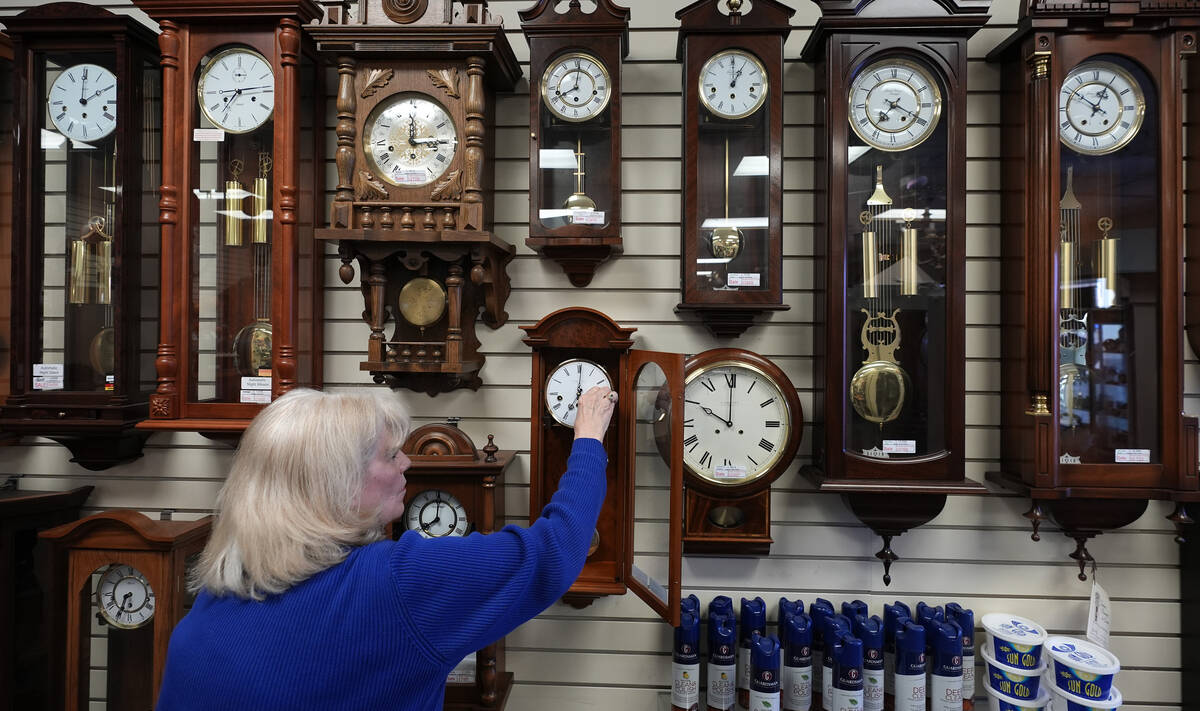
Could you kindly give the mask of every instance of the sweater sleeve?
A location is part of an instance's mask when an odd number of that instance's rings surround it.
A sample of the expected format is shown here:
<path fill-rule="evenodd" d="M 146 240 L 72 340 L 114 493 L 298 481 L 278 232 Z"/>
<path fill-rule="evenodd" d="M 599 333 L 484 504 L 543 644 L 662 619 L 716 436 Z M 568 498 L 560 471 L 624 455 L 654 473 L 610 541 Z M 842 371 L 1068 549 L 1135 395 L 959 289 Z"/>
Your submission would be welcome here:
<path fill-rule="evenodd" d="M 566 470 L 553 497 L 533 524 L 526 528 L 510 525 L 492 534 L 427 539 L 409 531 L 400 538 L 390 557 L 390 570 L 399 588 L 403 615 L 436 661 L 453 665 L 468 654 L 495 641 L 544 610 L 565 593 L 581 572 L 605 495 L 607 456 L 599 440 L 583 438 L 575 440 Z"/>

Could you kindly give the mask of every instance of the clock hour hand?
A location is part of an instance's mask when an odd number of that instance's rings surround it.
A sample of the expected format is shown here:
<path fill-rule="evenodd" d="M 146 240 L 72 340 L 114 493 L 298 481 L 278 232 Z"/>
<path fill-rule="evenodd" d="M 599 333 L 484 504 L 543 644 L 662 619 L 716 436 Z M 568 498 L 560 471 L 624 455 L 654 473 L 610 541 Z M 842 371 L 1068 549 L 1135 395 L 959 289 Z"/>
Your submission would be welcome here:
<path fill-rule="evenodd" d="M 702 405 L 699 402 L 691 400 L 685 400 L 685 402 L 699 406 L 702 411 L 706 414 L 714 417 L 729 427 L 733 426 L 732 422 L 722 417 L 709 408 Z"/>
<path fill-rule="evenodd" d="M 120 609 L 125 610 L 128 608 L 130 600 L 133 594 L 132 592 L 126 592 L 123 597 L 121 602 L 119 606 Z"/>

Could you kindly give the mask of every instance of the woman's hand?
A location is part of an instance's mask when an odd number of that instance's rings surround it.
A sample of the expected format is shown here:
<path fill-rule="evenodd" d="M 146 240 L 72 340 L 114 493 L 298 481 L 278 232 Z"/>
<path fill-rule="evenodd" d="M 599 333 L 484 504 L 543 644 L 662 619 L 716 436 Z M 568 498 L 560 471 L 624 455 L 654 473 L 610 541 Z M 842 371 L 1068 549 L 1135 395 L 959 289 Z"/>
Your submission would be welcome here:
<path fill-rule="evenodd" d="M 602 442 L 615 408 L 617 394 L 605 386 L 596 386 L 581 395 L 579 399 L 577 416 L 575 422 L 575 438 L 594 438 Z"/>

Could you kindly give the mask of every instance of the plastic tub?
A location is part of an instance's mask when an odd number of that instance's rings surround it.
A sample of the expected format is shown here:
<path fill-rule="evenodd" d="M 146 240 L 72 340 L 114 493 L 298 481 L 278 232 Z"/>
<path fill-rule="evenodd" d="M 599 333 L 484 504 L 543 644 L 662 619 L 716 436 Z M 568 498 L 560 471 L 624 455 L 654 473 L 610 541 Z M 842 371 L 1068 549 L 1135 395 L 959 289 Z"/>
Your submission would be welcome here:
<path fill-rule="evenodd" d="M 1111 686 L 1108 698 L 1101 700 L 1083 700 L 1065 692 L 1054 686 L 1050 686 L 1053 693 L 1055 711 L 1109 711 L 1119 708 L 1123 702 L 1122 695 L 1116 686 Z"/>
<path fill-rule="evenodd" d="M 995 660 L 1014 668 L 1027 670 L 1040 668 L 1042 664 L 1042 651 L 1047 635 L 1044 628 L 1031 620 L 1006 613 L 991 613 L 983 616 L 981 623 L 987 633 L 988 641 L 987 649 Z"/>
<path fill-rule="evenodd" d="M 1038 696 L 1031 700 L 1017 699 L 1006 695 L 990 687 L 984 687 L 991 698 L 991 711 L 1050 711 L 1051 695 L 1045 689 L 1041 689 Z"/>
<path fill-rule="evenodd" d="M 1054 636 L 1047 639 L 1045 647 L 1052 660 L 1054 685 L 1066 693 L 1087 701 L 1107 700 L 1115 675 L 1121 668 L 1117 657 L 1107 650 L 1090 642 L 1074 638 Z"/>
<path fill-rule="evenodd" d="M 1023 669 L 1014 667 L 998 662 L 990 653 L 990 649 L 985 649 L 981 652 L 987 668 L 988 687 L 1006 696 L 1017 700 L 1026 701 L 1038 698 L 1042 680 L 1042 675 L 1046 670 L 1046 665 L 1033 669 Z"/>

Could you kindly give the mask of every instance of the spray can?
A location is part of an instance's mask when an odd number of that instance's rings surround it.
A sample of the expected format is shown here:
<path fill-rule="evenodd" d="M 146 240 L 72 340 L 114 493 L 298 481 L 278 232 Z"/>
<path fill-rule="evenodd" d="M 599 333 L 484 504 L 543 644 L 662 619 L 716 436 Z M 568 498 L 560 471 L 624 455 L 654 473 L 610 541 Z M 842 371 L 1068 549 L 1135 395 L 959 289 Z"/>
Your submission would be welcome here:
<path fill-rule="evenodd" d="M 929 682 L 927 687 L 928 711 L 962 711 L 962 631 L 955 622 L 937 622 L 931 620 L 926 626 L 927 642 L 932 653 L 932 658 L 926 661 L 929 672 Z"/>
<path fill-rule="evenodd" d="M 763 636 L 756 632 L 751 640 L 751 661 L 749 694 L 747 706 L 755 711 L 781 711 L 780 676 L 781 654 L 780 641 L 774 636 Z"/>
<path fill-rule="evenodd" d="M 787 616 L 799 612 L 804 612 L 804 605 L 801 599 L 789 600 L 785 597 L 780 597 L 777 614 L 777 622 L 781 647 L 786 655 L 786 649 L 787 643 L 784 638 L 783 629 Z"/>
<path fill-rule="evenodd" d="M 730 711 L 734 707 L 736 699 L 736 676 L 737 624 L 730 605 L 728 610 L 719 605 L 715 608 L 711 602 L 708 626 L 708 640 L 709 658 L 707 672 L 707 711 Z"/>
<path fill-rule="evenodd" d="M 852 621 L 856 616 L 861 615 L 865 617 L 869 616 L 869 608 L 867 603 L 861 600 L 856 600 L 850 601 L 843 601 L 841 605 L 841 613 Z"/>
<path fill-rule="evenodd" d="M 891 670 L 894 681 L 893 707 L 887 711 L 924 711 L 926 704 L 926 639 L 925 628 L 906 618 L 901 618 L 894 634 L 895 649 L 894 654 L 894 665 Z"/>
<path fill-rule="evenodd" d="M 972 610 L 964 608 L 959 603 L 950 603 L 945 606 L 946 619 L 958 623 L 962 634 L 963 649 L 962 658 L 962 689 L 963 711 L 973 711 L 975 706 L 974 699 L 976 691 L 975 678 L 975 648 L 974 641 L 975 627 L 974 614 Z"/>
<path fill-rule="evenodd" d="M 783 711 L 810 711 L 813 691 L 813 669 L 812 648 L 813 628 L 811 618 L 802 611 L 788 616 L 782 627 L 783 665 L 781 669 L 781 702 Z"/>
<path fill-rule="evenodd" d="M 933 651 L 932 647 L 934 635 L 928 628 L 930 622 L 945 622 L 944 611 L 940 606 L 931 606 L 919 601 L 915 609 L 917 623 L 926 628 L 926 696 L 928 702 L 932 682 L 931 678 L 933 661 Z"/>
<path fill-rule="evenodd" d="M 750 698 L 751 658 L 751 644 L 754 633 L 765 636 L 766 630 L 766 604 L 762 597 L 756 597 L 751 600 L 741 598 L 741 640 L 738 652 L 737 679 L 737 697 L 738 705 L 743 708 L 749 708 Z"/>
<path fill-rule="evenodd" d="M 813 629 L 813 707 L 816 711 L 820 711 L 825 707 L 824 696 L 824 649 L 825 619 L 833 615 L 833 607 L 831 602 L 818 597 L 810 606 L 810 613 Z"/>
<path fill-rule="evenodd" d="M 733 602 L 730 597 L 724 595 L 720 595 L 715 597 L 710 601 L 708 609 L 710 616 L 714 614 L 722 614 L 731 617 L 735 617 Z"/>
<path fill-rule="evenodd" d="M 911 618 L 911 612 L 909 606 L 897 600 L 893 605 L 884 604 L 884 643 L 885 679 L 885 710 L 890 711 L 894 708 L 894 704 L 895 636 L 901 618 Z"/>
<path fill-rule="evenodd" d="M 832 655 L 834 683 L 832 692 L 833 702 L 830 711 L 861 711 L 863 704 L 864 683 L 863 678 L 863 649 L 862 642 L 847 631 L 839 631 Z"/>
<path fill-rule="evenodd" d="M 833 697 L 833 692 L 835 675 L 833 670 L 834 656 L 831 646 L 838 640 L 843 632 L 850 633 L 851 627 L 849 620 L 844 615 L 836 614 L 824 618 L 825 629 L 824 634 L 826 645 L 826 651 L 822 661 L 822 697 L 823 711 L 836 711 L 836 704 Z"/>
<path fill-rule="evenodd" d="M 685 613 L 689 612 L 695 615 L 698 620 L 701 616 L 700 607 L 700 600 L 695 594 L 691 594 L 681 598 L 680 604 L 681 608 L 681 612 Z"/>
<path fill-rule="evenodd" d="M 673 680 L 671 698 L 671 711 L 699 711 L 700 662 L 699 654 L 700 621 L 697 599 L 695 612 L 685 609 L 681 614 L 681 623 L 674 631 L 673 659 L 672 664 Z"/>
<path fill-rule="evenodd" d="M 853 634 L 862 642 L 863 652 L 863 711 L 883 711 L 885 666 L 883 651 L 883 621 L 877 616 L 867 617 L 859 614 L 853 620 Z"/>

